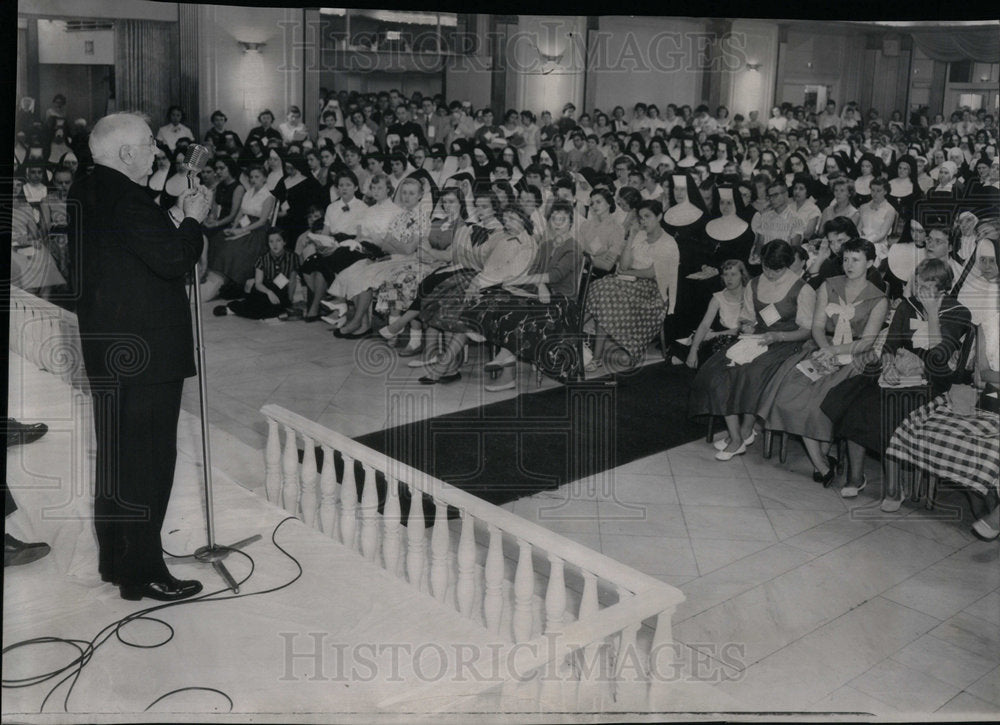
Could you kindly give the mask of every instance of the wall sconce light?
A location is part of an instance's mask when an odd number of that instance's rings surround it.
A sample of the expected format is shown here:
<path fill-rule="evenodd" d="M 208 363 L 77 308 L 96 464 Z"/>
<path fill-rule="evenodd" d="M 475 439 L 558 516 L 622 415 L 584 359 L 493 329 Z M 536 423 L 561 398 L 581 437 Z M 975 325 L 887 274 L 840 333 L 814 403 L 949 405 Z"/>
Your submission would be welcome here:
<path fill-rule="evenodd" d="M 762 64 L 760 62 L 754 63 L 748 61 L 745 65 L 747 70 L 757 72 L 760 68 Z"/>
<path fill-rule="evenodd" d="M 253 114 L 263 105 L 262 91 L 266 85 L 266 75 L 263 57 L 260 50 L 265 44 L 261 42 L 251 42 L 237 41 L 243 52 L 240 67 L 241 84 L 243 92 L 243 108 Z"/>

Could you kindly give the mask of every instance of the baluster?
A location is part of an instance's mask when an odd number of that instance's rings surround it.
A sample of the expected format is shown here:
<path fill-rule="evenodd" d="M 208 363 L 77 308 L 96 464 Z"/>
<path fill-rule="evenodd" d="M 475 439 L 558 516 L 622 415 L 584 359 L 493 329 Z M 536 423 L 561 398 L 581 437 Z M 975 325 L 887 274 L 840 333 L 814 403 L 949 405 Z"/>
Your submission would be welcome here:
<path fill-rule="evenodd" d="M 322 445 L 323 457 L 323 469 L 321 473 L 319 482 L 320 490 L 319 517 L 320 529 L 328 536 L 333 537 L 336 519 L 336 484 L 334 458 L 334 452 L 328 445 Z"/>
<path fill-rule="evenodd" d="M 407 521 L 407 550 L 406 561 L 408 580 L 410 584 L 418 590 L 423 589 L 423 571 L 424 567 L 426 543 L 424 531 L 425 525 L 423 509 L 423 501 L 421 492 L 415 488 L 411 487 L 411 496 Z"/>
<path fill-rule="evenodd" d="M 604 641 L 591 643 L 577 652 L 575 667 L 579 681 L 575 710 L 598 712 L 603 711 L 611 699 L 609 649 Z M 583 571 L 584 586 L 578 614 L 578 621 L 582 622 L 590 620 L 598 614 L 599 609 L 597 579 L 591 572 Z"/>
<path fill-rule="evenodd" d="M 365 477 L 363 485 L 360 510 L 361 532 L 360 542 L 362 555 L 369 561 L 374 562 L 377 554 L 378 534 L 378 498 L 376 480 L 376 474 L 374 468 L 367 464 L 363 464 L 363 470 Z"/>
<path fill-rule="evenodd" d="M 674 668 L 677 658 L 677 651 L 672 638 L 672 617 L 675 609 L 671 607 L 657 615 L 655 630 L 652 640 L 649 661 L 649 686 L 647 698 L 648 708 L 666 709 L 669 690 L 669 683 L 672 673 L 678 671 Z"/>
<path fill-rule="evenodd" d="M 435 518 L 432 530 L 431 541 L 431 576 L 430 583 L 433 596 L 440 601 L 444 601 L 448 583 L 450 543 L 450 538 L 447 517 L 447 503 L 434 498 L 435 508 Z"/>
<path fill-rule="evenodd" d="M 561 631 L 565 616 L 566 598 L 564 574 L 564 561 L 553 554 L 549 554 L 550 571 L 545 600 L 545 633 L 552 633 Z"/>
<path fill-rule="evenodd" d="M 317 511 L 317 469 L 314 442 L 310 437 L 303 435 L 304 452 L 301 473 L 301 491 L 300 498 L 303 523 L 312 528 L 316 527 Z"/>
<path fill-rule="evenodd" d="M 350 549 L 355 549 L 357 494 L 354 466 L 354 459 L 346 454 L 342 454 L 344 465 L 344 471 L 341 486 L 341 495 L 340 500 L 341 506 L 340 531 L 342 543 Z"/>
<path fill-rule="evenodd" d="M 268 434 L 265 452 L 265 491 L 268 502 L 277 503 L 280 495 L 281 481 L 281 472 L 280 468 L 281 456 L 281 446 L 279 436 L 278 421 L 268 417 Z"/>
<path fill-rule="evenodd" d="M 573 691 L 572 676 L 572 669 L 568 661 L 570 656 L 564 652 L 557 638 L 555 650 L 557 658 L 545 665 L 539 691 L 540 702 L 547 708 L 559 712 L 567 711 L 567 693 Z M 565 619 L 566 599 L 564 564 L 562 559 L 549 553 L 550 569 L 544 604 L 545 621 L 544 630 L 547 635 L 555 637 L 562 631 Z"/>
<path fill-rule="evenodd" d="M 398 493 L 398 480 L 387 475 L 387 490 L 383 516 L 383 541 L 382 550 L 384 567 L 391 575 L 396 575 L 398 571 L 401 537 L 400 527 L 401 521 L 400 503 Z"/>
<path fill-rule="evenodd" d="M 644 669 L 637 647 L 636 637 L 639 627 L 639 623 L 634 623 L 624 628 L 620 633 L 619 646 L 614 667 L 615 697 L 616 707 L 632 710 L 639 709 L 645 705 L 646 679 Z"/>
<path fill-rule="evenodd" d="M 532 548 L 530 542 L 518 539 L 519 555 L 514 580 L 514 598 L 512 620 L 512 629 L 515 643 L 519 643 L 531 639 L 532 629 L 532 601 L 534 586 L 534 575 L 531 554 Z"/>
<path fill-rule="evenodd" d="M 283 507 L 294 516 L 298 516 L 299 512 L 298 501 L 299 488 L 298 477 L 298 457 L 296 445 L 296 432 L 289 426 L 284 424 L 285 434 L 285 447 L 283 453 L 283 476 L 282 497 Z"/>
<path fill-rule="evenodd" d="M 462 511 L 462 525 L 457 555 L 458 580 L 456 586 L 456 600 L 459 611 L 465 617 L 472 616 L 476 556 L 474 535 L 474 517 L 467 511 Z"/>
<path fill-rule="evenodd" d="M 488 525 L 489 542 L 484 574 L 485 588 L 483 605 L 485 622 L 488 631 L 494 634 L 499 633 L 503 601 L 504 566 L 502 540 L 501 532 L 496 526 Z"/>

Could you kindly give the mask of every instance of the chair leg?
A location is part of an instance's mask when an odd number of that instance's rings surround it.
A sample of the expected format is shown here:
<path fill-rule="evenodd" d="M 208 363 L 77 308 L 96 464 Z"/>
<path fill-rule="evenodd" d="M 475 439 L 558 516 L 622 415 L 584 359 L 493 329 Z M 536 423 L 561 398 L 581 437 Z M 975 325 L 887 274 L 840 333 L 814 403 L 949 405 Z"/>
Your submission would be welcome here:
<path fill-rule="evenodd" d="M 789 438 L 788 434 L 784 432 L 780 432 L 779 457 L 780 463 L 785 464 L 787 457 L 787 443 Z"/>
<path fill-rule="evenodd" d="M 939 481 L 938 477 L 934 474 L 928 473 L 925 506 L 926 510 L 933 510 L 935 505 L 935 499 Z"/>
<path fill-rule="evenodd" d="M 923 496 L 925 481 L 927 481 L 927 474 L 921 471 L 915 471 L 912 479 L 913 483 L 910 501 L 917 504 Z"/>
<path fill-rule="evenodd" d="M 772 454 L 773 436 L 773 431 L 766 429 L 764 430 L 763 449 L 763 459 L 770 459 Z"/>
<path fill-rule="evenodd" d="M 665 362 L 669 362 L 669 350 L 668 350 L 666 334 L 662 324 L 661 323 L 659 335 L 662 355 Z"/>
<path fill-rule="evenodd" d="M 708 416 L 707 431 L 706 442 L 710 444 L 713 442 L 714 434 L 714 416 Z"/>

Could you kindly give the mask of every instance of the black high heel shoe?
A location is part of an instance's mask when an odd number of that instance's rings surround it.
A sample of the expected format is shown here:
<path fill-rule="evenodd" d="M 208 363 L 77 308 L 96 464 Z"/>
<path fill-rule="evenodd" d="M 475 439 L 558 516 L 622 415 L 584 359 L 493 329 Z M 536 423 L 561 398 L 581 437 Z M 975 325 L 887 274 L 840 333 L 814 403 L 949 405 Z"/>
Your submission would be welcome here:
<path fill-rule="evenodd" d="M 841 469 L 841 464 L 837 457 L 830 455 L 826 455 L 828 465 L 831 470 L 837 471 L 839 473 Z"/>
<path fill-rule="evenodd" d="M 822 484 L 824 488 L 828 488 L 831 486 L 837 475 L 837 469 L 831 466 L 826 474 L 822 474 L 818 471 L 813 471 L 812 477 L 814 482 Z"/>

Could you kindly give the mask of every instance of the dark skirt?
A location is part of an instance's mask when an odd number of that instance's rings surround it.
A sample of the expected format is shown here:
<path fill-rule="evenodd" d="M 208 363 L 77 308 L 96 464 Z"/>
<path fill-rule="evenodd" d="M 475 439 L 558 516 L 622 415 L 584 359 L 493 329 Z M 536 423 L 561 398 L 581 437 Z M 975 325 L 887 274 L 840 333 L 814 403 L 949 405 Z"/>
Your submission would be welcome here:
<path fill-rule="evenodd" d="M 327 284 L 332 283 L 337 274 L 362 259 L 370 258 L 370 255 L 362 251 L 356 251 L 343 247 L 339 247 L 328 255 L 315 254 L 305 260 L 299 269 L 302 274 L 307 274 L 318 272 L 322 274 Z"/>
<path fill-rule="evenodd" d="M 747 364 L 731 366 L 725 352 L 716 353 L 700 368 L 693 381 L 689 402 L 689 416 L 711 415 L 716 416 L 743 414 L 756 414 L 767 385 L 789 357 L 800 354 L 804 342 L 781 342 L 769 346 L 766 352 Z"/>
<path fill-rule="evenodd" d="M 878 384 L 877 378 L 870 373 L 845 380 L 831 389 L 820 405 L 820 409 L 831 421 L 833 438 L 842 438 L 859 444 L 868 450 L 879 453 L 884 451 L 894 431 L 908 414 L 928 401 L 928 386 L 922 386 L 893 389 L 882 389 Z"/>
<path fill-rule="evenodd" d="M 287 286 L 283 289 L 278 289 L 271 281 L 264 284 L 279 298 L 279 304 L 273 305 L 267 295 L 254 288 L 250 292 L 245 298 L 229 302 L 227 306 L 234 314 L 251 319 L 268 319 L 277 317 L 284 312 L 286 308 L 291 306 L 287 291 Z"/>
<path fill-rule="evenodd" d="M 822 410 L 821 405 L 831 390 L 858 373 L 857 366 L 852 363 L 842 366 L 838 370 L 813 381 L 798 369 L 797 365 L 811 356 L 819 347 L 810 339 L 799 354 L 788 358 L 765 388 L 757 415 L 762 418 L 766 429 L 780 431 L 822 441 L 832 441 L 832 423 Z"/>
<path fill-rule="evenodd" d="M 267 235 L 266 228 L 260 227 L 249 234 L 235 238 L 227 238 L 221 230 L 209 238 L 208 268 L 222 275 L 229 281 L 241 286 L 250 278 L 254 276 L 254 267 L 256 260 L 267 250 Z"/>
<path fill-rule="evenodd" d="M 410 311 L 420 312 L 423 306 L 424 300 L 428 298 L 435 289 L 446 280 L 453 276 L 459 270 L 449 269 L 445 271 L 435 271 L 423 279 L 418 287 L 417 294 L 413 301 L 408 309 Z"/>
<path fill-rule="evenodd" d="M 468 268 L 463 268 L 455 271 L 445 278 L 438 281 L 432 292 L 422 299 L 420 306 L 420 318 L 427 326 L 451 332 L 469 332 L 469 326 L 459 317 L 467 305 L 465 299 L 466 289 L 479 272 Z"/>
<path fill-rule="evenodd" d="M 460 314 L 461 319 L 491 342 L 508 350 L 520 359 L 537 363 L 546 374 L 565 378 L 574 367 L 575 356 L 569 336 L 579 330 L 579 313 L 575 301 L 563 296 L 553 296 L 547 304 L 535 298 L 521 297 L 500 288 L 486 289 L 476 302 L 468 306 Z"/>

